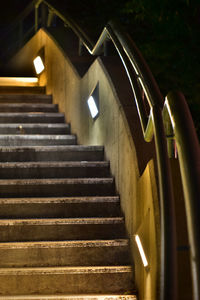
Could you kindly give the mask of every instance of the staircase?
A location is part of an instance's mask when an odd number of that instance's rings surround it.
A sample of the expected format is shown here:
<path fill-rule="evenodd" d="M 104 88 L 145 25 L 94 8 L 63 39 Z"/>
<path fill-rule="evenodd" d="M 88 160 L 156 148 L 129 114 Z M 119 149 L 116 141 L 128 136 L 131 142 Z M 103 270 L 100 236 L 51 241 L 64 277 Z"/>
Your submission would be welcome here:
<path fill-rule="evenodd" d="M 0 93 L 0 229 L 0 299 L 130 299 L 137 299 L 134 292 L 133 273 L 129 253 L 129 242 L 126 235 L 123 216 L 120 211 L 119 197 L 116 195 L 114 181 L 110 174 L 108 161 L 104 161 L 103 146 L 81 146 L 76 144 L 76 136 L 70 133 L 70 125 L 66 124 L 64 114 L 58 112 L 58 106 L 52 103 L 52 97 L 45 94 L 45 89 L 40 87 L 0 86 Z"/>

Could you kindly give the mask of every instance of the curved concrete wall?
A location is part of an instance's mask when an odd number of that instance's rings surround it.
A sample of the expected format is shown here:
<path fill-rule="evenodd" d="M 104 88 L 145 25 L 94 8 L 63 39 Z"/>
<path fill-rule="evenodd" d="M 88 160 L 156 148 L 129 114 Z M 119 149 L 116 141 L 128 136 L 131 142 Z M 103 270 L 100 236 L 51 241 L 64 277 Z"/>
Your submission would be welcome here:
<path fill-rule="evenodd" d="M 92 61 L 86 57 L 79 57 L 75 54 L 71 57 L 61 49 L 51 36 L 41 29 L 10 62 L 16 69 L 30 63 L 37 52 L 41 47 L 45 47 L 45 60 L 46 70 L 40 77 L 40 85 L 46 85 L 47 93 L 52 93 L 54 102 L 59 104 L 60 110 L 66 114 L 66 119 L 71 125 L 72 133 L 77 134 L 79 144 L 96 145 L 105 145 L 105 157 L 110 161 L 112 174 L 115 178 L 117 192 L 121 195 L 121 206 L 125 216 L 127 230 L 130 237 L 135 266 L 135 276 L 139 294 L 139 299 L 156 299 L 159 291 L 158 277 L 159 273 L 159 208 L 153 156 L 153 144 L 144 143 L 135 106 L 128 81 L 117 57 L 97 58 Z M 91 92 L 98 83 L 99 85 L 99 103 L 100 113 L 98 118 L 94 121 L 90 116 L 86 102 Z M 139 234 L 143 244 L 149 264 L 148 268 L 143 267 L 134 239 L 134 234 Z M 84 63 L 84 71 L 81 75 L 75 67 L 76 62 Z"/>

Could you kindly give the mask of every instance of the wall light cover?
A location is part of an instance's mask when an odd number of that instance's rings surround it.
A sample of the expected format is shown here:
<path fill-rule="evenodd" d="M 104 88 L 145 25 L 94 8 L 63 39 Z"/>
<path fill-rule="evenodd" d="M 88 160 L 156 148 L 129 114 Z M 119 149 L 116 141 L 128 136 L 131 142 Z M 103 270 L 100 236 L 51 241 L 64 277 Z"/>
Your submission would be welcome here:
<path fill-rule="evenodd" d="M 99 112 L 94 98 L 93 96 L 90 96 L 88 100 L 87 101 L 91 115 L 93 119 L 97 116 Z"/>
<path fill-rule="evenodd" d="M 142 244 L 138 235 L 135 235 L 135 240 L 138 247 L 139 251 L 144 267 L 147 267 L 148 266 L 148 262 L 143 248 Z"/>
<path fill-rule="evenodd" d="M 34 64 L 35 69 L 37 74 L 40 74 L 44 69 L 44 65 L 42 60 L 40 56 L 37 56 L 34 60 L 33 62 Z"/>

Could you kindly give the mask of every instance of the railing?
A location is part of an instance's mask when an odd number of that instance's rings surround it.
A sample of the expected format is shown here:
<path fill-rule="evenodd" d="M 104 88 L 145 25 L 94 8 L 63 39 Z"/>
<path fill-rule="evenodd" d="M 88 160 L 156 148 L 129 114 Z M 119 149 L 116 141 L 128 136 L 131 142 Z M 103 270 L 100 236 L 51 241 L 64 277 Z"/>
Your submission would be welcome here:
<path fill-rule="evenodd" d="M 154 136 L 156 149 L 159 184 L 161 224 L 161 277 L 160 288 L 162 300 L 177 300 L 177 275 L 176 252 L 176 233 L 174 203 L 172 183 L 167 148 L 167 139 L 166 135 L 176 140 L 178 149 L 178 155 L 180 163 L 182 179 L 184 190 L 189 235 L 191 250 L 191 258 L 194 298 L 196 300 L 200 300 L 200 203 L 199 199 L 200 189 L 199 177 L 200 163 L 199 146 L 195 131 L 186 103 L 180 94 L 168 94 L 164 106 L 164 100 L 154 79 L 149 69 L 136 46 L 130 38 L 124 34 L 116 23 L 111 22 L 105 27 L 96 44 L 93 43 L 76 23 L 68 16 L 61 13 L 47 1 L 43 0 L 33 1 L 35 6 L 35 32 L 40 26 L 41 20 L 39 16 L 40 5 L 43 5 L 42 16 L 43 14 L 42 24 L 50 25 L 54 15 L 58 17 L 67 25 L 71 28 L 91 55 L 99 55 L 102 51 L 102 46 L 110 39 L 113 43 L 119 54 L 126 70 L 132 89 L 145 141 L 151 141 Z M 165 132 L 165 124 L 171 122 L 173 129 L 169 132 Z M 149 105 L 149 114 L 146 113 L 146 107 L 144 101 Z M 48 9 L 48 17 L 45 11 L 44 6 Z"/>

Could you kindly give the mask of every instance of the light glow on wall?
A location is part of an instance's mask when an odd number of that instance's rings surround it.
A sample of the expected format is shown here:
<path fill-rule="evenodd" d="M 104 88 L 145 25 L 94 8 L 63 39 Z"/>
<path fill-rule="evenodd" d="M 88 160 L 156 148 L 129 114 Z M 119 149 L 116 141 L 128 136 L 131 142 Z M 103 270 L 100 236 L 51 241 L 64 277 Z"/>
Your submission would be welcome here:
<path fill-rule="evenodd" d="M 93 96 L 90 96 L 87 102 L 88 104 L 88 105 L 92 118 L 95 118 L 98 114 L 99 113 L 95 100 Z"/>
<path fill-rule="evenodd" d="M 138 235 L 135 235 L 135 240 L 138 247 L 139 251 L 144 267 L 147 267 L 148 265 L 148 260 L 147 262 L 146 256 L 144 252 L 144 250 L 142 244 Z"/>
<path fill-rule="evenodd" d="M 37 56 L 34 60 L 33 62 L 34 64 L 35 69 L 37 74 L 40 74 L 44 69 L 44 65 L 42 60 L 40 56 Z"/>

